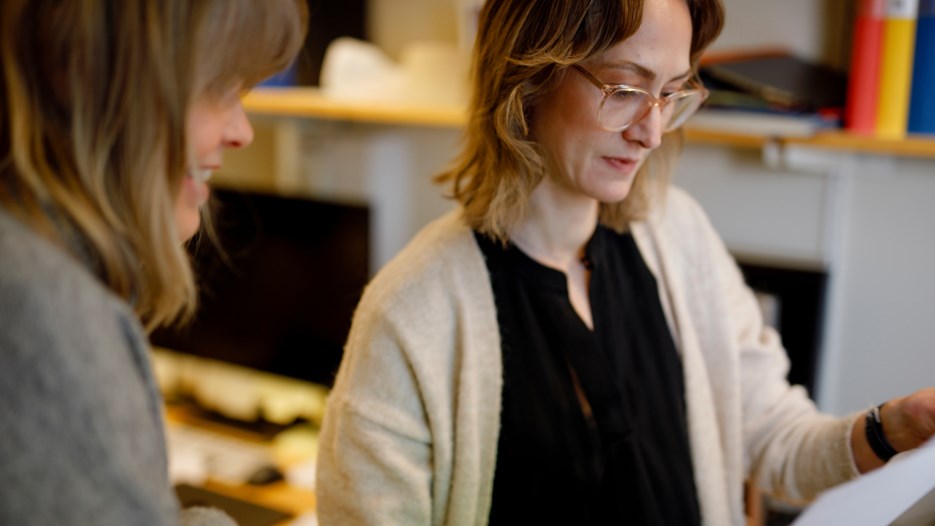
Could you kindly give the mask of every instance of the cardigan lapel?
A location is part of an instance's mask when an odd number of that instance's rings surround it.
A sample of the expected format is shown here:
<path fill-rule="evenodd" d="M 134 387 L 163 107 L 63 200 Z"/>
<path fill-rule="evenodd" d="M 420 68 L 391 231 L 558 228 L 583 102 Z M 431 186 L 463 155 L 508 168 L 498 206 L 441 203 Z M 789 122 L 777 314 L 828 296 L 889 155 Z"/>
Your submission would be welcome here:
<path fill-rule="evenodd" d="M 683 363 L 687 417 L 695 480 L 703 523 L 713 525 L 742 524 L 742 507 L 739 502 L 741 491 L 731 491 L 730 477 L 725 468 L 723 441 L 709 376 L 699 341 L 685 297 L 685 285 L 680 278 L 684 275 L 677 259 L 669 256 L 665 236 L 655 224 L 652 228 L 644 222 L 632 225 L 632 232 L 647 265 L 656 277 L 661 301 Z M 740 516 L 732 518 L 732 510 L 741 510 Z"/>

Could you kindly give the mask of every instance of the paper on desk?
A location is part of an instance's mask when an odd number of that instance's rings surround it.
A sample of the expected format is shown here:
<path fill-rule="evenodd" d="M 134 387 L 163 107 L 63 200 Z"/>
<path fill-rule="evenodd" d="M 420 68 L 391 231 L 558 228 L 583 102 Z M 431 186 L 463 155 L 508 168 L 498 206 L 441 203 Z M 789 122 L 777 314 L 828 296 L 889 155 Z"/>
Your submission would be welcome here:
<path fill-rule="evenodd" d="M 935 526 L 935 440 L 931 440 L 916 450 L 900 454 L 883 467 L 824 493 L 801 514 L 793 526 L 824 526 L 838 524 L 857 526 Z"/>

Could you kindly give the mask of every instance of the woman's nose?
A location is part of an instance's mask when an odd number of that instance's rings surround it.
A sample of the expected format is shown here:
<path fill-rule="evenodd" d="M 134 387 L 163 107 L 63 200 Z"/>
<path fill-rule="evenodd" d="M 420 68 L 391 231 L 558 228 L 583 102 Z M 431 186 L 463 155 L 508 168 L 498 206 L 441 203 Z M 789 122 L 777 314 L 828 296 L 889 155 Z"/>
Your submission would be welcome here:
<path fill-rule="evenodd" d="M 224 146 L 231 148 L 242 148 L 247 146 L 253 141 L 254 135 L 254 131 L 250 123 L 244 108 L 242 102 L 238 101 L 231 110 L 231 114 L 224 138 Z"/>
<path fill-rule="evenodd" d="M 653 106 L 644 116 L 623 131 L 624 138 L 631 141 L 639 142 L 643 148 L 650 150 L 660 146 L 663 132 L 661 108 L 657 106 Z"/>

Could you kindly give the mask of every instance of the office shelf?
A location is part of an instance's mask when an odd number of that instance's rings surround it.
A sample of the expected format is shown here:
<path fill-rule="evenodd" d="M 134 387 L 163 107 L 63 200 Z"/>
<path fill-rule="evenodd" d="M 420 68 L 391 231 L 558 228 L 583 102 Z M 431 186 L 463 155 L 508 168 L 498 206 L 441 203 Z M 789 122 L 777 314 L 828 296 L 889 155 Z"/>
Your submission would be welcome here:
<path fill-rule="evenodd" d="M 456 128 L 462 126 L 466 119 L 464 109 L 456 106 L 423 104 L 396 102 L 378 102 L 350 101 L 327 97 L 319 89 L 310 87 L 294 87 L 292 88 L 265 88 L 252 90 L 244 99 L 245 108 L 251 113 L 277 116 L 301 117 L 381 124 Z"/>
<path fill-rule="evenodd" d="M 310 87 L 264 88 L 254 90 L 245 97 L 244 104 L 247 110 L 253 114 L 289 117 L 298 117 L 389 125 L 456 128 L 464 125 L 466 119 L 465 110 L 459 106 L 402 102 L 369 102 L 342 100 L 326 97 L 319 89 Z M 809 138 L 785 138 L 704 130 L 688 127 L 685 132 L 686 138 L 690 143 L 709 144 L 743 148 L 759 149 L 770 143 L 776 143 L 812 147 L 824 150 L 935 159 L 935 136 L 911 136 L 905 139 L 895 140 L 861 136 L 838 130 L 819 133 Z"/>

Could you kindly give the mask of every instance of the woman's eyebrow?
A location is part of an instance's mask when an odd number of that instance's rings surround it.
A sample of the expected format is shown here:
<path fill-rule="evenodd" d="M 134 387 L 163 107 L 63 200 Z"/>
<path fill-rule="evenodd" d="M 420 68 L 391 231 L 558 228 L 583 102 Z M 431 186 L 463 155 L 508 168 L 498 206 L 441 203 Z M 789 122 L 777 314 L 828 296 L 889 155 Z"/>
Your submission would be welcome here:
<path fill-rule="evenodd" d="M 618 69 L 634 73 L 646 79 L 651 81 L 656 79 L 657 75 L 655 72 L 648 68 L 632 61 L 625 61 L 625 62 L 605 65 L 611 69 Z M 673 77 L 667 82 L 671 82 L 688 79 L 692 75 L 692 71 L 690 70 Z"/>

